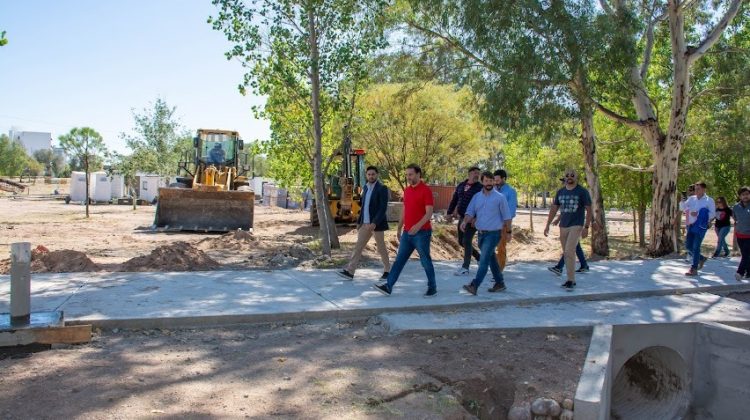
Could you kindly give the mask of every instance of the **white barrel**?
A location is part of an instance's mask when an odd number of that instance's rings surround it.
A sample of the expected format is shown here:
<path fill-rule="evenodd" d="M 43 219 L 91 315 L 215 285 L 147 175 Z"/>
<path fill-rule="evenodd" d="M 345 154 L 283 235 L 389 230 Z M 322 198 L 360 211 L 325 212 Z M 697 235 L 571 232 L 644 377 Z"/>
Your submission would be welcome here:
<path fill-rule="evenodd" d="M 116 174 L 111 176 L 111 198 L 121 198 L 125 196 L 124 180 L 124 176 Z"/>
<path fill-rule="evenodd" d="M 109 201 L 111 198 L 111 184 L 108 175 L 104 171 L 100 172 L 95 172 L 90 174 L 90 196 L 93 201 L 102 202 Z"/>
<path fill-rule="evenodd" d="M 85 201 L 86 193 L 86 177 L 85 172 L 79 172 L 75 171 L 71 173 L 70 182 L 70 195 L 71 201 L 80 202 Z"/>

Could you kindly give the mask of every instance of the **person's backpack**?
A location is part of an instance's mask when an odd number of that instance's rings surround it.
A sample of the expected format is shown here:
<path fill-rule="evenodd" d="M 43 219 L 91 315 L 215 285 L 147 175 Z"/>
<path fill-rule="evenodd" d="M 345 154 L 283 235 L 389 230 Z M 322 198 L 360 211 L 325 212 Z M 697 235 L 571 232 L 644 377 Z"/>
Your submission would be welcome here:
<path fill-rule="evenodd" d="M 698 213 L 697 218 L 695 222 L 689 226 L 689 232 L 697 234 L 701 234 L 706 232 L 708 228 L 709 222 L 709 211 L 706 207 L 699 209 Z"/>

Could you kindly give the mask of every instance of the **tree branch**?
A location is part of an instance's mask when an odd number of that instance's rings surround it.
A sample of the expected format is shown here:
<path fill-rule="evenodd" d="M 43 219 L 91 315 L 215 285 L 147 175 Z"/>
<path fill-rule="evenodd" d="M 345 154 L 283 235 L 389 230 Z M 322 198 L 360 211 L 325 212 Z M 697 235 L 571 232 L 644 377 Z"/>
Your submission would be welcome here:
<path fill-rule="evenodd" d="M 613 120 L 629 127 L 640 130 L 646 125 L 642 121 L 638 120 L 634 120 L 620 115 L 600 104 L 599 102 L 592 100 L 592 104 L 600 111 L 608 117 Z"/>
<path fill-rule="evenodd" d="M 483 66 L 490 71 L 500 74 L 503 73 L 490 63 L 476 55 L 475 53 L 469 50 L 456 40 L 448 35 L 444 35 L 431 29 L 424 27 L 420 25 L 412 19 L 408 19 L 407 24 L 411 27 L 428 35 L 442 40 L 448 43 L 452 47 Z"/>
<path fill-rule="evenodd" d="M 606 162 L 602 162 L 603 166 L 607 167 L 625 169 L 629 171 L 637 172 L 650 173 L 654 172 L 654 165 L 647 167 L 633 166 L 625 164 L 617 163 Z"/>
<path fill-rule="evenodd" d="M 732 2 L 727 10 L 725 14 L 703 41 L 697 47 L 691 51 L 688 48 L 688 66 L 690 66 L 699 58 L 705 54 L 707 50 L 711 48 L 719 39 L 730 22 L 737 15 L 742 0 L 732 0 Z"/>

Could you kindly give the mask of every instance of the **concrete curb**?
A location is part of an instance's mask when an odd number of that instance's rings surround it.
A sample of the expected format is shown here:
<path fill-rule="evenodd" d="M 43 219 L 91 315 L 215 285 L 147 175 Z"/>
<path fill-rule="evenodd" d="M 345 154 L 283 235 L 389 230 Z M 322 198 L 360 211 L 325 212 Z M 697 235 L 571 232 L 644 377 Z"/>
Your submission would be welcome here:
<path fill-rule="evenodd" d="M 554 296 L 538 298 L 523 298 L 489 302 L 472 302 L 438 305 L 425 305 L 405 307 L 390 307 L 359 309 L 339 309 L 324 311 L 311 311 L 262 314 L 239 314 L 178 317 L 159 317 L 116 319 L 99 319 L 73 318 L 66 320 L 66 325 L 78 325 L 89 324 L 95 327 L 104 328 L 165 328 L 213 326 L 277 322 L 295 322 L 326 319 L 343 320 L 369 317 L 387 313 L 415 313 L 432 311 L 439 312 L 472 309 L 495 309 L 508 306 L 574 302 L 597 301 L 613 299 L 627 299 L 658 296 L 679 295 L 702 293 L 725 293 L 750 291 L 750 284 L 744 283 L 735 285 L 712 286 L 627 292 L 615 292 L 581 295 Z"/>

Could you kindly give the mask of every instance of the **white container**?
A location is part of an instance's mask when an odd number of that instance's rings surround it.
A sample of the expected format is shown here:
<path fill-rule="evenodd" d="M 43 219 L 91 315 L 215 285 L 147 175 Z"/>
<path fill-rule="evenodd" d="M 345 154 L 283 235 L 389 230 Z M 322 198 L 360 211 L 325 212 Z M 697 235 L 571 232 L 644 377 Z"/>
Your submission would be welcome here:
<path fill-rule="evenodd" d="M 86 198 L 86 177 L 85 172 L 79 172 L 75 171 L 71 173 L 70 182 L 70 195 L 71 201 L 78 202 L 84 202 Z"/>
<path fill-rule="evenodd" d="M 90 174 L 90 196 L 93 201 L 100 202 L 105 202 L 111 200 L 111 184 L 110 179 L 105 172 L 95 172 Z"/>
<path fill-rule="evenodd" d="M 114 199 L 125 197 L 124 175 L 117 175 L 112 175 L 111 180 L 111 198 L 116 198 Z"/>
<path fill-rule="evenodd" d="M 158 196 L 158 188 L 165 186 L 165 184 L 160 176 L 156 175 L 140 175 L 139 178 L 139 196 L 138 198 L 146 201 L 151 202 Z"/>

